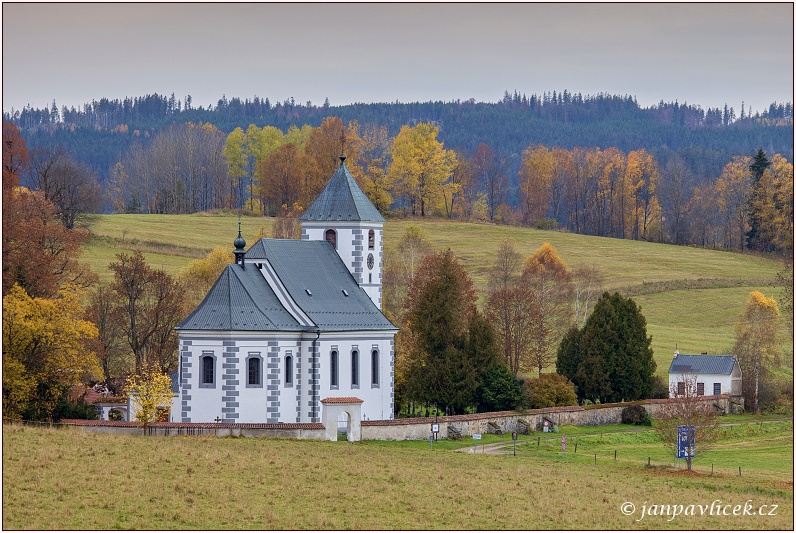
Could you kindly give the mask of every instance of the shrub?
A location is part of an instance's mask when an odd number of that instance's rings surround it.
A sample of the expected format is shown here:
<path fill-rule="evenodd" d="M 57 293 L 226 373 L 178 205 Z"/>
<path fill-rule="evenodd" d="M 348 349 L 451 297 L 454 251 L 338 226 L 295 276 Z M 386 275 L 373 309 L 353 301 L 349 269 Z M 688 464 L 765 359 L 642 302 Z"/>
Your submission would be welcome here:
<path fill-rule="evenodd" d="M 479 390 L 478 395 L 479 403 L 478 408 L 479 412 L 499 411 L 516 409 L 523 399 L 522 382 L 516 379 L 511 371 L 506 366 L 501 364 L 494 367 L 482 376 L 482 384 Z"/>
<path fill-rule="evenodd" d="M 645 426 L 651 426 L 652 421 L 644 406 L 636 404 L 627 407 L 622 411 L 621 420 L 623 424 L 629 424 Z"/>
<path fill-rule="evenodd" d="M 574 390 L 574 384 L 564 376 L 556 373 L 541 374 L 538 378 L 530 378 L 525 381 L 525 401 L 528 406 L 535 409 L 551 407 L 576 405 L 577 401 Z"/>

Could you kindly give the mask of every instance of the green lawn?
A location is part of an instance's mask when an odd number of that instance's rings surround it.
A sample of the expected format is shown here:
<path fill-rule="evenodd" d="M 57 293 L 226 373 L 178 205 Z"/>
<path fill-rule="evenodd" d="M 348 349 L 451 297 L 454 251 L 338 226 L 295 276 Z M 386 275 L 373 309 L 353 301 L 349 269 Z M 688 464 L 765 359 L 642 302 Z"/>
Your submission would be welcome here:
<path fill-rule="evenodd" d="M 648 432 L 599 437 L 578 436 L 579 450 L 563 458 L 553 447 L 561 434 L 552 435 L 549 448 L 534 449 L 536 438 L 529 437 L 518 456 L 463 453 L 441 446 L 429 450 L 428 443 L 348 442 L 317 442 L 251 438 L 122 436 L 82 432 L 73 428 L 55 430 L 5 425 L 3 429 L 3 529 L 467 529 L 793 529 L 793 475 L 787 464 L 792 453 L 792 425 L 774 428 L 778 433 L 759 435 L 751 433 L 720 441 L 737 450 L 720 469 L 718 459 L 714 477 L 704 473 L 706 463 L 697 465 L 699 473 L 690 475 L 662 467 L 648 469 L 641 458 L 662 446 L 650 441 Z M 627 501 L 636 505 L 709 504 L 717 499 L 728 504 L 778 505 L 776 516 L 680 516 L 672 520 L 659 516 L 622 515 L 621 508 Z M 761 458 L 745 464 L 742 478 L 732 470 L 745 455 Z M 599 453 L 597 466 L 593 464 L 593 453 Z M 611 450 L 620 449 L 616 462 Z"/>
<path fill-rule="evenodd" d="M 426 231 L 436 250 L 452 249 L 471 276 L 482 301 L 486 290 L 487 274 L 498 246 L 504 238 L 514 238 L 521 253 L 527 257 L 544 242 L 550 242 L 570 267 L 591 266 L 600 270 L 605 277 L 607 290 L 627 290 L 633 292 L 646 317 L 659 375 L 665 376 L 676 347 L 683 353 L 728 353 L 734 342 L 735 324 L 752 289 L 779 298 L 780 289 L 772 286 L 771 281 L 782 267 L 778 261 L 746 254 L 579 235 L 569 233 L 485 224 L 460 223 L 443 220 L 391 220 L 385 224 L 385 247 L 397 245 L 406 226 L 417 225 Z M 92 239 L 84 248 L 82 259 L 106 282 L 112 278 L 107 264 L 115 260 L 115 254 L 140 249 L 151 264 L 175 275 L 191 261 L 206 254 L 216 246 L 231 248 L 237 233 L 237 215 L 196 214 L 192 215 L 99 215 L 91 227 Z M 242 234 L 250 246 L 260 236 L 269 234 L 274 219 L 262 217 L 242 217 Z M 793 344 L 787 324 L 791 317 L 782 317 L 781 351 L 792 358 Z M 683 288 L 687 283 L 716 288 Z M 788 366 L 785 374 L 792 375 L 792 369 Z"/>

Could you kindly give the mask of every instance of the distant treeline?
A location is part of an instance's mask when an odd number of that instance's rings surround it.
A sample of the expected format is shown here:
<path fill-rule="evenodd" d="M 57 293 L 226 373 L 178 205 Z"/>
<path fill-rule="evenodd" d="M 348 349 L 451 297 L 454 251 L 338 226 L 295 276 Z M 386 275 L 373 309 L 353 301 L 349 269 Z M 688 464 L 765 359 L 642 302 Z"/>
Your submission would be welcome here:
<path fill-rule="evenodd" d="M 381 210 L 469 219 L 484 211 L 489 220 L 561 228 L 580 233 L 744 249 L 749 229 L 750 198 L 762 174 L 754 176 L 747 167 L 758 150 L 772 159 L 772 190 L 784 191 L 792 179 L 793 143 L 793 104 L 773 103 L 765 110 L 710 108 L 672 102 L 641 108 L 632 96 L 575 94 L 565 91 L 528 95 L 508 92 L 496 103 L 468 101 L 330 105 L 259 99 L 221 98 L 215 106 L 194 107 L 190 95 L 181 100 L 156 94 L 121 100 L 102 99 L 83 105 L 80 109 L 52 106 L 4 113 L 4 120 L 16 123 L 36 161 L 55 149 L 92 168 L 117 212 L 176 212 L 245 207 L 268 214 L 301 210 L 330 176 L 343 143 L 340 134 L 344 129 L 349 137 L 346 149 L 352 171 Z M 413 129 L 424 124 L 433 127 L 430 143 L 439 142 L 445 170 L 430 191 L 419 191 L 397 172 L 395 142 L 404 127 Z M 769 232 L 792 224 L 792 215 L 779 208 L 788 203 L 778 191 L 774 208 L 779 221 Z M 782 242 L 762 248 L 783 251 Z"/>
<path fill-rule="evenodd" d="M 793 160 L 793 103 L 773 103 L 766 109 L 707 108 L 671 101 L 642 109 L 633 97 L 603 94 L 585 96 L 565 91 L 528 95 L 507 91 L 498 103 L 484 103 L 471 100 L 446 102 L 354 104 L 340 106 L 295 102 L 293 98 L 273 103 L 267 98 L 239 99 L 222 97 L 215 106 L 193 107 L 191 95 L 183 99 L 157 94 L 119 100 L 99 99 L 77 108 L 58 107 L 55 100 L 49 108 L 27 108 L 4 113 L 4 120 L 16 123 L 30 147 L 43 146 L 60 146 L 80 160 L 91 165 L 104 181 L 124 151 L 138 138 L 134 132 L 146 137 L 168 126 L 187 123 L 210 123 L 226 134 L 239 127 L 272 125 L 285 132 L 292 126 L 319 126 L 325 117 L 339 117 L 345 124 L 355 120 L 362 125 L 386 126 L 391 136 L 396 135 L 402 126 L 430 122 L 439 127 L 439 138 L 449 148 L 472 154 L 480 144 L 486 144 L 507 158 L 511 185 L 515 185 L 522 151 L 534 144 L 569 149 L 580 147 L 614 147 L 625 152 L 644 148 L 664 164 L 674 153 L 684 158 L 698 178 L 715 177 L 734 155 L 751 155 L 758 147 Z"/>

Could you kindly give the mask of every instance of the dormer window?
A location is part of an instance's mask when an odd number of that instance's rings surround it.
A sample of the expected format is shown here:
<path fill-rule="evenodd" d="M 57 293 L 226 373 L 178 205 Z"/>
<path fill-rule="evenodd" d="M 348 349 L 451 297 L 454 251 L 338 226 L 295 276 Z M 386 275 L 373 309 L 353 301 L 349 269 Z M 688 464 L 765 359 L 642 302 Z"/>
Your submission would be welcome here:
<path fill-rule="evenodd" d="M 331 243 L 334 249 L 338 248 L 337 247 L 336 231 L 332 229 L 328 229 L 325 233 L 325 240 Z"/>

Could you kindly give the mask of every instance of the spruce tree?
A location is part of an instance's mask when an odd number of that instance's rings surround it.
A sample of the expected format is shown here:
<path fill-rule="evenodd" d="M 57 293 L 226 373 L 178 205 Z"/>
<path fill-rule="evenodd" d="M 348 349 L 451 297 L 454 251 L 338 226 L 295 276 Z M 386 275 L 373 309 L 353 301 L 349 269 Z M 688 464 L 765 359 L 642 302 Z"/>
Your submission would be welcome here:
<path fill-rule="evenodd" d="M 771 195 L 767 188 L 767 183 L 762 179 L 765 172 L 772 165 L 762 148 L 760 147 L 749 168 L 753 176 L 753 181 L 747 207 L 749 214 L 749 230 L 746 235 L 747 245 L 749 249 L 761 251 L 771 251 L 772 244 L 770 240 L 766 238 L 763 228 L 767 218 L 771 216 L 767 211 L 768 199 Z"/>

